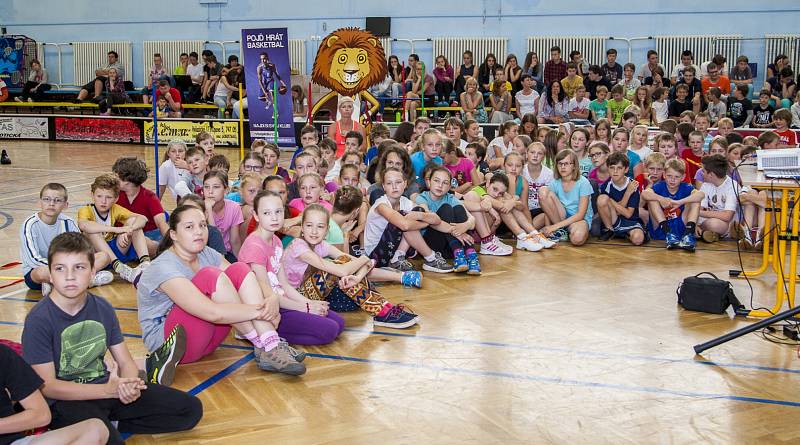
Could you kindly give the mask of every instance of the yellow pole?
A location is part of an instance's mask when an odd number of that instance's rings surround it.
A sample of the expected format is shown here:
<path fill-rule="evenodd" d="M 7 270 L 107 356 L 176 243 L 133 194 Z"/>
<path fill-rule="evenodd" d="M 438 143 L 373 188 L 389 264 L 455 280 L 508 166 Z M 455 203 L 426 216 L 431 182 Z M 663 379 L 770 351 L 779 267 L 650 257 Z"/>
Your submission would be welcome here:
<path fill-rule="evenodd" d="M 240 162 L 244 157 L 244 129 L 243 106 L 243 96 L 242 85 L 243 84 L 239 83 L 239 99 L 238 103 L 239 109 L 239 124 L 240 146 Z"/>

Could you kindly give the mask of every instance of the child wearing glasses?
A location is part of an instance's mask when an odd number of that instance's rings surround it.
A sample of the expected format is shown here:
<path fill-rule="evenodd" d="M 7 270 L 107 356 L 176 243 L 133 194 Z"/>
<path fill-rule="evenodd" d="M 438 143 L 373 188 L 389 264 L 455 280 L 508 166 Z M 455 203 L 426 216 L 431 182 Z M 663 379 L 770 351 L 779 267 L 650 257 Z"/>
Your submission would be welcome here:
<path fill-rule="evenodd" d="M 540 204 L 550 223 L 540 230 L 543 234 L 559 241 L 567 241 L 576 246 L 582 245 L 587 241 L 593 216 L 593 212 L 590 202 L 593 189 L 588 179 L 580 174 L 577 155 L 570 149 L 565 149 L 557 154 L 555 161 L 554 180 L 539 190 L 539 196 Z"/>
<path fill-rule="evenodd" d="M 21 226 L 20 237 L 20 257 L 23 264 L 24 282 L 31 290 L 40 290 L 46 297 L 52 288 L 47 258 L 50 243 L 57 235 L 67 232 L 80 232 L 76 222 L 61 212 L 69 207 L 67 189 L 61 183 L 48 183 L 40 191 L 39 205 L 41 210 L 27 218 Z M 93 277 L 91 287 L 108 284 L 113 281 L 113 274 L 109 271 L 103 270 L 111 261 L 111 257 L 104 252 L 96 252 L 94 256 L 97 273 Z"/>

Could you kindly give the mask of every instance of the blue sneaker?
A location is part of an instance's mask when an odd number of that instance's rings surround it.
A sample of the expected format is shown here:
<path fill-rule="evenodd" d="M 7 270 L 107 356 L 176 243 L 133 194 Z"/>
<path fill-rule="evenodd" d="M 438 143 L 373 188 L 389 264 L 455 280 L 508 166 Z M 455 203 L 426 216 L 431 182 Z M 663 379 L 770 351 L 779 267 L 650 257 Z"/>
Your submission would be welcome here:
<path fill-rule="evenodd" d="M 402 273 L 401 282 L 403 286 L 408 287 L 412 287 L 421 288 L 421 284 L 422 274 L 418 271 L 407 271 Z"/>
<path fill-rule="evenodd" d="M 566 229 L 562 228 L 561 228 L 552 233 L 550 237 L 548 239 L 554 242 L 565 242 L 569 240 L 569 233 Z"/>
<path fill-rule="evenodd" d="M 467 257 L 467 262 L 468 266 L 467 275 L 481 275 L 481 270 L 480 266 L 477 252 L 471 252 Z"/>
<path fill-rule="evenodd" d="M 666 246 L 667 250 L 672 250 L 678 248 L 683 248 L 679 245 L 682 241 L 679 236 L 672 232 L 666 233 Z"/>
<path fill-rule="evenodd" d="M 682 249 L 690 252 L 694 252 L 696 247 L 696 240 L 694 234 L 688 234 L 683 236 L 679 243 L 678 247 Z"/>
<path fill-rule="evenodd" d="M 454 271 L 460 273 L 467 272 L 469 268 L 467 260 L 465 253 L 463 249 L 458 249 L 454 251 L 454 256 L 453 267 Z"/>
<path fill-rule="evenodd" d="M 408 328 L 419 322 L 419 316 L 407 310 L 403 304 L 398 304 L 394 306 L 382 317 L 376 316 L 373 319 L 373 326 L 379 326 L 398 329 Z"/>

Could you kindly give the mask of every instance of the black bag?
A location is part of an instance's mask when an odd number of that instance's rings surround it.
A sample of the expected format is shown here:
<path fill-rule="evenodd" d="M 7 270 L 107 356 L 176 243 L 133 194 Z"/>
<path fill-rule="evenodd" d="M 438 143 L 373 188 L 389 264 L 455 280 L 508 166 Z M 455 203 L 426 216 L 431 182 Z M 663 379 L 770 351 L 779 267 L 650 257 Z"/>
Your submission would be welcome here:
<path fill-rule="evenodd" d="M 742 306 L 734 293 L 730 282 L 718 279 L 715 275 L 709 272 L 701 272 L 699 274 L 685 278 L 678 288 L 676 292 L 678 296 L 678 304 L 687 310 L 717 314 L 721 314 L 725 312 L 729 305 L 733 304 L 734 309 L 738 311 Z M 714 278 L 700 277 L 705 274 L 709 275 Z"/>

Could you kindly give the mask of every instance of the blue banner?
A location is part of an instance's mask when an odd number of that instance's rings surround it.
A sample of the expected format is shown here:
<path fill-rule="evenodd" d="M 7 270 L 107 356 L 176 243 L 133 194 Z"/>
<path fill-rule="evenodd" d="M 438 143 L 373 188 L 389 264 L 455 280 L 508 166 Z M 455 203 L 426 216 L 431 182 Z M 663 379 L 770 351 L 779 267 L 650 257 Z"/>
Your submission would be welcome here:
<path fill-rule="evenodd" d="M 243 62 L 246 72 L 245 76 L 248 102 L 248 109 L 251 138 L 260 138 L 270 142 L 275 142 L 275 106 L 277 106 L 277 121 L 278 127 L 277 144 L 281 146 L 296 146 L 295 140 L 291 91 L 291 78 L 287 28 L 271 28 L 267 29 L 242 29 Z"/>
<path fill-rule="evenodd" d="M 18 87 L 22 87 L 27 80 L 24 76 L 25 61 L 23 47 L 24 49 L 24 39 L 13 36 L 0 37 L 0 79 L 4 80 L 8 88 Z"/>

